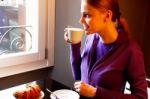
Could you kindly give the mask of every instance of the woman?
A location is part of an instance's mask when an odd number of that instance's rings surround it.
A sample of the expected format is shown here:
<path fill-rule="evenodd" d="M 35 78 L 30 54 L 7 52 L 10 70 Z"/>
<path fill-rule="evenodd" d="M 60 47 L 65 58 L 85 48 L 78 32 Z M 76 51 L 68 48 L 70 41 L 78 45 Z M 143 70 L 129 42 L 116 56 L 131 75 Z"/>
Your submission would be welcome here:
<path fill-rule="evenodd" d="M 71 44 L 71 64 L 73 73 L 75 80 L 78 80 L 74 85 L 76 91 L 80 93 L 80 95 L 84 96 L 88 98 L 97 99 L 147 99 L 147 87 L 146 76 L 144 68 L 144 64 L 143 55 L 136 43 L 132 40 L 128 34 L 128 30 L 126 24 L 120 16 L 119 6 L 117 0 L 81 0 L 81 17 L 80 22 L 83 26 L 86 34 L 87 35 L 85 45 L 82 54 L 80 54 L 80 49 L 81 43 L 75 44 Z M 124 91 L 126 82 L 129 82 L 130 86 L 131 94 L 124 94 Z M 64 39 L 69 42 L 67 34 L 67 30 L 64 35 Z"/>

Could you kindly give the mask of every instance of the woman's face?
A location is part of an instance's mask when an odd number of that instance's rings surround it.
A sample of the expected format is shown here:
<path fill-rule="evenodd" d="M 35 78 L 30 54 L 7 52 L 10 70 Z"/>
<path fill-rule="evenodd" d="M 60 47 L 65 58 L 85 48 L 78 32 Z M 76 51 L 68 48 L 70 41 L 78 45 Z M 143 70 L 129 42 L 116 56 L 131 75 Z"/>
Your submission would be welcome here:
<path fill-rule="evenodd" d="M 105 19 L 104 21 L 105 14 L 101 12 L 95 8 L 91 6 L 87 3 L 87 0 L 81 0 L 81 15 L 80 22 L 83 26 L 86 34 L 89 35 L 87 34 L 100 33 L 102 30 L 103 32 L 103 30 L 105 26 Z"/>

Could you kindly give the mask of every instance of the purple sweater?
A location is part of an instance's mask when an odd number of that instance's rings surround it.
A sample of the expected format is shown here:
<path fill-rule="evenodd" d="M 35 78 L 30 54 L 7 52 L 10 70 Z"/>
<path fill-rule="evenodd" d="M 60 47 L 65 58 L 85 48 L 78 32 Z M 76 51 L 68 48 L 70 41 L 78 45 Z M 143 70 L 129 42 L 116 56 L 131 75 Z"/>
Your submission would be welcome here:
<path fill-rule="evenodd" d="M 92 99 L 147 99 L 147 86 L 145 70 L 144 65 L 143 55 L 141 51 L 134 41 L 128 38 L 126 34 L 121 30 L 117 39 L 114 43 L 110 44 L 104 44 L 99 41 L 99 37 L 97 33 L 93 34 L 87 36 L 84 48 L 82 54 L 80 54 L 80 48 L 81 44 L 77 44 L 71 45 L 71 52 L 70 57 L 72 70 L 75 80 L 81 80 L 95 87 L 97 87 L 96 96 Z M 129 82 L 130 86 L 131 94 L 124 94 L 125 85 L 127 81 Z"/>

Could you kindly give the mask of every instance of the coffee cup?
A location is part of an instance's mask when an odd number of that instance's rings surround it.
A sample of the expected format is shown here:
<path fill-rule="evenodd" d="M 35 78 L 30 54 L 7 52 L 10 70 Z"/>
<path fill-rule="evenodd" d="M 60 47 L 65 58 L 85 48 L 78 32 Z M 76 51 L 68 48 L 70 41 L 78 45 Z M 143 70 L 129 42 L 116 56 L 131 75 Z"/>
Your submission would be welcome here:
<path fill-rule="evenodd" d="M 84 30 L 80 28 L 75 28 L 69 27 L 71 28 L 67 28 L 68 36 L 69 41 L 73 44 L 77 44 L 77 43 L 81 42 L 83 33 L 84 33 Z"/>

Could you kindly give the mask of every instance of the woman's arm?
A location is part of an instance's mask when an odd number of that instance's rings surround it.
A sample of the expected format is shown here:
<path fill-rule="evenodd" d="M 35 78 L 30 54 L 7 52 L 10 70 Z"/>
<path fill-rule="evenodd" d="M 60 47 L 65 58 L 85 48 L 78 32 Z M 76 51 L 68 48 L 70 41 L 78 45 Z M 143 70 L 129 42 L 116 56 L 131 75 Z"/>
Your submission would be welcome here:
<path fill-rule="evenodd" d="M 79 44 L 71 44 L 70 47 L 70 61 L 72 69 L 73 76 L 75 80 L 81 80 L 81 72 L 80 68 L 81 62 L 81 56 L 80 51 L 81 43 L 77 43 Z"/>

